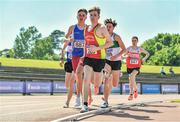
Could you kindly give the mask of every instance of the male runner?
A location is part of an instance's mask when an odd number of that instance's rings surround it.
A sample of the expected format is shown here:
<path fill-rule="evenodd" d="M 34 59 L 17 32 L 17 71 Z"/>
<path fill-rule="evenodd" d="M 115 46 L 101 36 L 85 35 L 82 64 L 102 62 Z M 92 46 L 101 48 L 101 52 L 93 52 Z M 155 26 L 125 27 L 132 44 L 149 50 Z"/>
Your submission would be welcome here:
<path fill-rule="evenodd" d="M 107 108 L 108 106 L 108 98 L 110 94 L 111 90 L 111 84 L 113 87 L 117 87 L 118 85 L 120 75 L 121 65 L 121 58 L 122 54 L 126 51 L 125 46 L 120 36 L 117 34 L 113 32 L 115 27 L 116 27 L 117 24 L 114 19 L 113 21 L 110 17 L 110 19 L 106 19 L 104 23 L 105 24 L 108 31 L 111 36 L 112 42 L 113 40 L 113 45 L 110 47 L 106 49 L 106 64 L 104 69 L 106 73 L 106 77 L 104 83 L 104 102 L 101 107 L 103 108 Z"/>
<path fill-rule="evenodd" d="M 129 73 L 129 80 L 130 94 L 128 98 L 128 100 L 133 100 L 133 95 L 134 93 L 134 98 L 137 98 L 138 94 L 138 91 L 135 79 L 136 79 L 136 76 L 140 73 L 140 69 L 141 65 L 142 64 L 146 61 L 149 56 L 149 53 L 144 49 L 138 46 L 137 45 L 138 41 L 138 37 L 137 36 L 133 36 L 135 37 L 132 37 L 132 46 L 128 47 L 125 54 L 127 55 L 126 61 L 127 71 L 128 75 Z M 140 54 L 143 53 L 146 55 L 142 60 L 141 62 Z"/>
<path fill-rule="evenodd" d="M 69 106 L 69 104 L 73 94 L 74 84 L 75 78 L 72 66 L 72 44 L 70 43 L 66 40 L 65 39 L 64 44 L 61 55 L 60 65 L 61 67 L 64 63 L 64 58 L 65 50 L 66 48 L 66 62 L 64 66 L 64 69 L 66 73 L 65 74 L 65 85 L 68 91 L 66 103 L 65 102 L 64 108 L 68 108 Z"/>
<path fill-rule="evenodd" d="M 83 64 L 81 60 L 81 56 L 82 58 L 84 54 L 84 29 L 86 25 L 85 26 L 85 21 L 87 18 L 87 10 L 85 9 L 79 9 L 77 13 L 77 17 L 78 23 L 74 25 L 70 26 L 68 32 L 65 37 L 68 38 L 69 38 L 72 33 L 73 38 L 71 39 L 70 39 L 72 43 L 73 48 L 72 55 L 72 62 L 73 70 L 75 74 L 77 83 L 77 95 L 76 100 L 75 107 L 80 107 L 81 103 L 80 96 L 82 93 L 82 78 L 83 68 Z"/>
<path fill-rule="evenodd" d="M 95 94 L 98 94 L 99 90 L 99 86 L 101 85 L 102 79 L 102 74 L 103 76 L 102 69 L 104 68 L 105 64 L 105 60 L 106 56 L 105 49 L 106 48 L 110 47 L 112 44 L 111 38 L 106 28 L 100 24 L 99 23 L 98 21 L 100 17 L 100 10 L 98 7 L 94 7 L 88 11 L 90 15 L 90 17 L 91 25 L 86 27 L 85 32 L 85 47 L 84 45 L 85 50 L 84 69 L 83 89 L 83 100 L 84 104 L 80 112 L 86 112 L 89 110 L 88 107 L 88 93 L 89 85 L 91 81 L 92 77 L 93 74 L 94 76 L 94 82 Z"/>

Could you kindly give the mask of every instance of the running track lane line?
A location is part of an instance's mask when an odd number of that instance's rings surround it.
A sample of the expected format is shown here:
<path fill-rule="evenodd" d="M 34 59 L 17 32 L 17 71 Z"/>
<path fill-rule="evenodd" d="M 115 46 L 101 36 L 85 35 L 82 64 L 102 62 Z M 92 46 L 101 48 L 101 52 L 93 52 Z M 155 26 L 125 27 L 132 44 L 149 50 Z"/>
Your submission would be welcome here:
<path fill-rule="evenodd" d="M 82 119 L 86 117 L 91 115 L 95 115 L 96 113 L 96 115 L 103 114 L 109 112 L 113 109 L 121 109 L 128 108 L 130 107 L 143 105 L 147 104 L 160 103 L 164 101 L 148 101 L 144 102 L 140 102 L 128 104 L 124 104 L 110 107 L 111 108 L 99 108 L 101 109 L 93 110 L 88 112 L 71 115 L 63 118 L 61 118 L 54 120 L 50 121 L 52 122 L 56 122 L 71 121 L 75 121 L 79 119 Z"/>

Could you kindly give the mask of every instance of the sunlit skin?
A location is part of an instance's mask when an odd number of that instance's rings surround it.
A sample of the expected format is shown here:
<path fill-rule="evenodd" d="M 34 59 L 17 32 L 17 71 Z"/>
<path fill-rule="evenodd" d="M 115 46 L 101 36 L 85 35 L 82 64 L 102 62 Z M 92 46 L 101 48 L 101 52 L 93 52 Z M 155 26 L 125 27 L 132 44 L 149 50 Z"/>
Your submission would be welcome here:
<path fill-rule="evenodd" d="M 75 73 L 74 72 L 73 78 L 74 76 L 77 82 L 77 96 L 79 96 L 82 92 L 82 80 L 83 66 L 79 65 L 78 66 Z M 81 11 L 82 12 L 78 12 L 76 17 L 77 19 L 77 24 L 80 28 L 84 28 L 85 26 L 85 22 L 87 18 L 87 16 L 85 12 Z M 72 38 L 71 37 L 72 32 L 73 34 L 74 25 L 73 25 L 71 26 L 70 26 L 66 35 L 65 34 L 65 38 L 69 41 L 66 43 L 72 42 L 75 40 Z M 72 89 L 72 86 L 70 90 L 72 91 L 73 87 Z M 68 101 L 70 101 L 69 98 Z"/>
<path fill-rule="evenodd" d="M 89 85 L 91 82 L 93 78 L 95 90 L 95 94 L 98 94 L 98 89 L 102 82 L 102 78 L 103 74 L 102 72 L 94 72 L 92 67 L 91 67 L 87 65 L 85 65 L 84 68 L 84 72 L 83 89 L 83 101 L 86 102 L 88 101 L 88 93 Z M 90 52 L 97 52 L 99 50 L 107 48 L 111 46 L 112 44 L 111 38 L 106 28 L 107 27 L 101 26 L 99 23 L 99 25 L 96 29 L 96 33 L 95 33 L 98 37 L 105 38 L 106 40 L 106 41 L 105 45 L 95 47 L 97 46 L 94 45 L 90 45 L 90 49 L 89 47 Z M 88 14 L 90 15 L 90 20 L 91 24 L 88 28 L 88 31 L 91 31 L 98 23 L 100 17 L 97 11 L 92 11 Z M 94 75 L 93 77 L 92 79 L 92 75 Z"/>
<path fill-rule="evenodd" d="M 87 15 L 83 12 L 79 12 L 77 15 L 78 24 L 81 28 L 82 27 L 85 25 L 86 18 L 87 20 Z"/>
<path fill-rule="evenodd" d="M 99 21 L 100 16 L 99 16 L 97 11 L 94 11 L 90 12 L 90 19 L 92 26 L 93 27 L 97 25 L 98 23 L 98 19 Z"/>
<path fill-rule="evenodd" d="M 109 23 L 108 24 L 107 22 L 106 27 L 110 35 L 112 35 L 114 30 L 113 24 Z"/>
<path fill-rule="evenodd" d="M 104 69 L 108 72 L 109 76 L 106 76 L 105 80 L 104 81 L 105 86 L 104 89 L 104 96 L 103 100 L 107 102 L 108 102 L 108 98 L 110 94 L 112 86 L 115 87 L 117 87 L 119 80 L 120 70 L 112 70 L 110 65 L 106 64 Z M 115 61 L 115 59 L 123 54 L 125 50 L 125 46 L 122 40 L 119 35 L 117 35 L 114 37 L 116 41 L 117 41 L 120 46 L 121 50 L 122 49 L 120 53 L 114 56 L 111 56 L 110 60 L 113 61 Z M 106 23 L 106 27 L 110 35 L 112 36 L 114 32 L 114 28 L 115 28 L 112 23 Z"/>
<path fill-rule="evenodd" d="M 136 92 L 137 90 L 136 80 L 135 80 L 138 73 L 138 71 L 137 70 L 133 70 L 131 74 L 129 74 L 129 83 L 130 91 L 130 95 L 128 99 L 131 100 L 132 100 L 132 96 L 131 96 L 135 90 Z M 146 61 L 150 54 L 145 50 L 144 49 L 140 47 L 140 53 L 144 53 L 146 55 L 141 61 L 141 62 L 143 65 L 145 61 Z M 136 38 L 132 38 L 132 46 L 130 47 L 135 48 L 139 47 L 137 46 L 138 42 L 138 39 Z M 128 56 L 129 56 L 128 52 L 127 50 L 125 54 Z"/>

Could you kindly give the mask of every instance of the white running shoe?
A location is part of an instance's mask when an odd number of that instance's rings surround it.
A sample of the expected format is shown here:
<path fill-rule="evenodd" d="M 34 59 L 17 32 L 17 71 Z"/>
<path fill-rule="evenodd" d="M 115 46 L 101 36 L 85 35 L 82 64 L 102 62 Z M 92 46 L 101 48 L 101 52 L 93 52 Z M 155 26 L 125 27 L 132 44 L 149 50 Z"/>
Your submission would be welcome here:
<path fill-rule="evenodd" d="M 88 112 L 89 110 L 88 106 L 84 105 L 83 104 L 81 111 L 80 109 L 80 113 Z"/>
<path fill-rule="evenodd" d="M 81 107 L 81 101 L 80 97 L 77 96 L 75 102 L 75 108 L 77 108 Z"/>
<path fill-rule="evenodd" d="M 109 104 L 108 103 L 104 101 L 104 102 L 101 106 L 101 108 L 108 108 L 109 106 Z"/>

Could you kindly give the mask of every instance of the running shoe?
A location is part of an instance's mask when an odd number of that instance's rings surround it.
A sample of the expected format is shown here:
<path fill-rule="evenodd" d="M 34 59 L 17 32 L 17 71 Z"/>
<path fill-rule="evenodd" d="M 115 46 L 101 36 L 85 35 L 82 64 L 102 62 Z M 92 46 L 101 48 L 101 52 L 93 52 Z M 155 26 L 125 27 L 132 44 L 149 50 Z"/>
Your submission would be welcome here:
<path fill-rule="evenodd" d="M 75 102 L 75 108 L 79 108 L 81 105 L 81 101 L 79 96 L 77 96 Z"/>
<path fill-rule="evenodd" d="M 128 98 L 129 102 L 131 100 L 133 100 L 133 94 L 130 94 Z"/>
<path fill-rule="evenodd" d="M 108 102 L 104 101 L 102 105 L 101 104 L 101 108 L 108 108 L 109 106 Z"/>
<path fill-rule="evenodd" d="M 134 98 L 137 98 L 138 96 L 138 91 L 136 89 L 134 92 Z"/>
<path fill-rule="evenodd" d="M 88 106 L 84 105 L 83 104 L 81 111 L 80 109 L 80 113 L 88 112 L 89 110 Z"/>
<path fill-rule="evenodd" d="M 69 104 L 68 103 L 64 103 L 66 104 L 62 107 L 65 108 L 69 108 Z"/>

